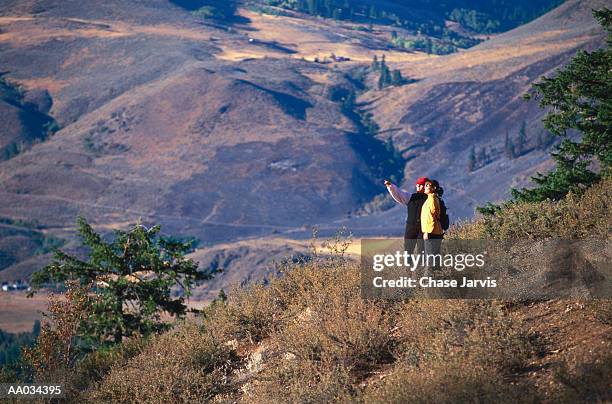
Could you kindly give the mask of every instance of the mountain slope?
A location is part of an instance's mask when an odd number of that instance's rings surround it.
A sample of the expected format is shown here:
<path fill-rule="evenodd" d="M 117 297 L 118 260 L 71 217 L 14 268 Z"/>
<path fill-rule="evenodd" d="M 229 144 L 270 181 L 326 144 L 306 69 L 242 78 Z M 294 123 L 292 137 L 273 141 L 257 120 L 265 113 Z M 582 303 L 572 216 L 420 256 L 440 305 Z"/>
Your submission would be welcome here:
<path fill-rule="evenodd" d="M 0 63 L 9 80 L 31 91 L 47 90 L 53 102 L 50 113 L 62 127 L 54 137 L 0 164 L 1 217 L 37 222 L 50 233 L 69 238 L 76 215 L 81 214 L 107 230 L 140 217 L 147 222 L 161 222 L 169 233 L 197 236 L 204 244 L 223 241 L 338 217 L 372 198 L 376 194 L 374 171 L 362 161 L 363 147 L 373 147 L 342 113 L 340 103 L 329 99 L 328 88 L 309 77 L 327 77 L 329 67 L 295 58 L 264 58 L 229 62 L 217 57 L 222 51 L 246 45 L 265 54 L 270 45 L 261 42 L 250 45 L 245 35 L 202 23 L 187 12 L 164 2 L 130 8 L 132 3 L 115 2 L 88 8 L 57 2 L 38 2 L 18 8 L 16 15 L 10 7 L 3 8 Z M 104 18 L 109 7 L 115 11 Z M 381 145 L 374 149 L 387 153 Z"/>
<path fill-rule="evenodd" d="M 47 108 L 41 109 L 62 128 L 53 136 L 0 164 L 0 216 L 6 223 L 24 219 L 50 238 L 74 240 L 74 219 L 80 213 L 105 232 L 142 218 L 145 223 L 159 222 L 168 234 L 196 236 L 203 246 L 253 237 L 270 236 L 293 239 L 310 237 L 309 225 L 319 224 L 324 235 L 345 224 L 358 235 L 400 235 L 405 212 L 402 206 L 366 217 L 345 217 L 385 190 L 381 181 L 393 173 L 396 162 L 383 144 L 390 137 L 407 161 L 404 174 L 408 188 L 416 176 L 429 175 L 442 181 L 452 219 L 473 214 L 474 205 L 506 197 L 508 186 L 522 184 L 535 169 L 548 167 L 548 150 L 537 147 L 542 111 L 520 99 L 530 83 L 566 62 L 577 49 L 600 45 L 603 37 L 589 11 L 604 3 L 570 1 L 537 20 L 462 52 L 442 57 L 389 49 L 390 27 L 376 26 L 370 31 L 356 28 L 357 24 L 300 16 L 269 16 L 240 10 L 241 18 L 231 26 L 203 20 L 167 1 L 127 2 L 116 0 L 88 6 L 75 2 L 33 1 L 3 3 L 0 7 L 0 70 L 10 85 L 22 87 L 25 99 L 48 93 Z M 373 56 L 385 53 L 389 65 L 413 80 L 408 84 L 376 91 L 377 73 L 363 74 Z M 7 259 L 0 277 L 26 276 L 40 264 L 40 256 L 29 266 L 22 263 L 16 242 L 5 242 L 2 250 Z M 515 159 L 506 159 L 502 150 L 506 130 L 514 142 L 523 123 L 528 136 L 524 151 Z M 470 173 L 465 170 L 471 147 L 486 147 L 490 162 Z M 358 117 L 369 112 L 381 128 L 374 141 Z M 343 96 L 362 91 L 354 111 L 343 110 Z M 315 62 L 314 57 L 329 57 L 331 52 L 352 60 L 329 63 Z M 6 133 L 23 133 L 16 122 Z"/>
<path fill-rule="evenodd" d="M 591 9 L 604 6 L 605 1 L 568 2 L 533 22 L 498 36 L 473 48 L 451 55 L 419 61 L 390 63 L 391 68 L 399 68 L 405 76 L 414 78 L 417 82 L 404 86 L 366 93 L 362 99 L 381 127 L 381 137 L 390 137 L 409 161 L 404 176 L 411 181 L 418 176 L 425 175 L 438 179 L 446 189 L 447 204 L 455 218 L 472 216 L 475 206 L 486 202 L 508 198 L 510 186 L 521 186 L 527 184 L 529 175 L 536 170 L 544 170 L 548 167 L 548 152 L 551 145 L 540 121 L 545 112 L 539 109 L 536 103 L 523 101 L 522 96 L 539 77 L 551 74 L 570 59 L 578 49 L 599 47 L 604 43 L 603 32 L 591 14 Z M 526 141 L 523 152 L 515 160 L 505 157 L 504 146 L 506 131 L 516 144 L 523 124 L 526 132 Z M 477 150 L 485 148 L 489 158 L 487 163 L 470 173 L 467 168 L 470 150 L 474 146 Z M 399 207 L 394 215 L 399 218 Z M 543 145 L 537 144 L 544 139 Z"/>

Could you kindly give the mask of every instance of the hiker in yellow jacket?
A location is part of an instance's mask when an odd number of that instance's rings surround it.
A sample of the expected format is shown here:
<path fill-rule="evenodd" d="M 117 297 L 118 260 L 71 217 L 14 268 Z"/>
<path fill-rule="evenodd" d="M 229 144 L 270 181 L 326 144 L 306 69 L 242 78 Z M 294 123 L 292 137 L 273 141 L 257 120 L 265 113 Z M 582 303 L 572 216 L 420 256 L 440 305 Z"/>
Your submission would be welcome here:
<path fill-rule="evenodd" d="M 441 212 L 440 201 L 437 195 L 437 182 L 430 180 L 425 182 L 424 192 L 427 196 L 427 199 L 424 203 L 421 210 L 421 228 L 425 242 L 425 250 L 426 254 L 435 254 L 439 253 L 442 238 L 444 233 L 440 219 Z"/>

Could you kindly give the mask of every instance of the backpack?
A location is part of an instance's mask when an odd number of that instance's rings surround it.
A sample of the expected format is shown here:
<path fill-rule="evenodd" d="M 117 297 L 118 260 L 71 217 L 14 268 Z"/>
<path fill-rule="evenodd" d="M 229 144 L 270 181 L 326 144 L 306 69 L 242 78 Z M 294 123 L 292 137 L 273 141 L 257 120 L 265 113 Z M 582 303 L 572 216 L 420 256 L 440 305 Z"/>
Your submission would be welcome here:
<path fill-rule="evenodd" d="M 440 198 L 440 223 L 442 227 L 443 230 L 447 230 L 450 226 L 450 221 L 444 201 Z"/>

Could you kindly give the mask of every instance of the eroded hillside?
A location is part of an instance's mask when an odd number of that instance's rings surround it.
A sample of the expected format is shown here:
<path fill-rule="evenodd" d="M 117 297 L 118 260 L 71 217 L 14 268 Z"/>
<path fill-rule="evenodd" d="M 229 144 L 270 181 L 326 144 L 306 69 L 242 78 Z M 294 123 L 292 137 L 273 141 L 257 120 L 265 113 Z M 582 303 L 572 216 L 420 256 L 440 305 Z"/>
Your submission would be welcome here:
<path fill-rule="evenodd" d="M 53 102 L 49 112 L 62 128 L 53 137 L 3 162 L 0 176 L 2 181 L 0 217 L 25 219 L 45 228 L 46 232 L 69 238 L 76 215 L 83 214 L 107 230 L 139 217 L 148 222 L 162 221 L 167 232 L 196 236 L 206 244 L 294 228 L 321 220 L 332 220 L 365 203 L 376 194 L 377 173 L 384 168 L 386 149 L 361 133 L 342 112 L 340 102 L 330 99 L 328 80 L 349 82 L 327 66 L 288 56 L 296 52 L 262 41 L 253 41 L 241 31 L 204 23 L 184 10 L 161 1 L 144 11 L 117 1 L 94 10 L 50 2 L 38 2 L 30 6 L 3 9 L 0 60 L 8 80 L 26 93 L 46 90 Z M 361 160 L 364 153 L 381 154 L 381 165 L 373 168 Z M 227 55 L 248 47 L 256 58 L 227 60 Z"/>
<path fill-rule="evenodd" d="M 198 17 L 189 11 L 163 0 L 143 3 L 112 1 L 90 5 L 73 1 L 4 2 L 0 9 L 0 70 L 5 81 L 42 114 L 60 129 L 0 163 L 0 216 L 4 222 L 2 279 L 28 275 L 46 260 L 48 249 L 24 254 L 15 227 L 45 240 L 63 239 L 73 246 L 75 216 L 84 214 L 99 230 L 110 231 L 141 218 L 146 223 L 160 222 L 168 234 L 197 237 L 204 249 L 195 255 L 207 262 L 231 256 L 235 273 L 222 275 L 215 288 L 248 277 L 235 257 L 269 266 L 268 244 L 244 246 L 249 237 L 275 237 L 273 241 L 310 238 L 309 226 L 318 224 L 325 234 L 345 224 L 358 235 L 401 235 L 404 209 L 376 203 L 369 216 L 354 217 L 371 199 L 384 192 L 381 179 L 394 175 L 409 185 L 416 175 L 430 175 L 442 181 L 452 219 L 471 215 L 476 204 L 506 197 L 509 186 L 522 184 L 535 169 L 547 168 L 549 143 L 539 122 L 543 112 L 520 98 L 532 82 L 566 62 L 578 49 L 599 46 L 603 36 L 589 12 L 604 1 L 570 1 L 537 20 L 464 51 L 440 57 L 390 47 L 390 26 L 363 27 L 354 22 L 336 21 L 295 13 L 277 17 L 241 9 L 237 20 L 225 25 Z M 368 68 L 374 56 L 384 56 L 390 67 L 408 79 L 403 85 L 377 89 L 378 73 Z M 514 142 L 523 126 L 528 140 L 515 158 L 507 158 L 502 150 L 506 131 Z M 470 173 L 466 168 L 471 146 L 486 151 L 482 164 Z M 6 120 L 1 139 L 23 135 L 19 122 Z M 384 144 L 390 138 L 407 163 L 397 171 L 401 162 Z M 363 120 L 368 112 L 380 130 L 370 132 Z M 288 241 L 279 251 L 301 250 Z M 357 102 L 346 107 L 349 94 L 358 94 Z M 211 244 L 226 243 L 212 252 Z"/>

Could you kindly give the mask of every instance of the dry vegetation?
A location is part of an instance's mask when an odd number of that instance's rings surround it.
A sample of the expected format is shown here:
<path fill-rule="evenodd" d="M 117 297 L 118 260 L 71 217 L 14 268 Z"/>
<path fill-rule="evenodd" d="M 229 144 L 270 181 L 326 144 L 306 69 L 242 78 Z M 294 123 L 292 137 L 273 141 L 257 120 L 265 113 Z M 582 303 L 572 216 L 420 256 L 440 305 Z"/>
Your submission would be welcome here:
<path fill-rule="evenodd" d="M 101 401 L 138 402 L 198 401 L 229 402 L 413 402 L 586 402 L 610 400 L 612 305 L 609 300 L 593 301 L 558 300 L 520 303 L 476 300 L 426 300 L 390 301 L 362 299 L 360 294 L 358 263 L 344 256 L 341 245 L 332 256 L 319 256 L 306 263 L 288 265 L 281 276 L 264 285 L 252 285 L 232 292 L 228 301 L 215 303 L 205 309 L 203 318 L 196 322 L 190 321 L 147 342 L 133 341 L 114 350 L 95 354 L 77 367 L 79 397 Z M 609 210 L 611 181 L 607 180 L 594 187 L 581 197 L 570 196 L 568 200 L 555 204 L 520 205 L 509 209 L 492 218 L 478 220 L 455 229 L 454 237 L 488 236 L 499 233 L 501 237 L 548 237 L 558 234 L 575 237 L 607 234 L 610 217 Z M 546 227 L 532 219 L 534 211 L 547 218 Z M 524 234 L 521 229 L 537 227 L 541 232 Z"/>
<path fill-rule="evenodd" d="M 350 66 L 355 62 L 370 63 L 374 55 L 379 55 L 384 52 L 388 61 L 395 62 L 409 62 L 437 58 L 421 52 L 410 52 L 398 50 L 387 49 L 387 43 L 390 36 L 390 29 L 383 26 L 376 26 L 376 32 L 366 35 L 351 29 L 360 24 L 319 19 L 308 19 L 286 16 L 281 17 L 263 14 L 241 9 L 241 15 L 249 19 L 250 23 L 240 31 L 257 40 L 275 42 L 279 42 L 284 46 L 295 51 L 290 57 L 310 60 L 328 58 L 331 53 L 351 59 Z M 260 57 L 269 56 L 271 51 L 251 46 L 243 46 L 237 47 L 227 43 L 222 44 L 223 52 L 218 56 L 223 59 L 236 60 L 247 57 Z"/>
<path fill-rule="evenodd" d="M 26 293 L 16 292 L 0 292 L 0 329 L 11 333 L 30 332 L 35 321 L 40 320 L 42 312 L 46 310 L 48 298 L 46 294 L 37 294 L 31 298 L 27 298 Z"/>
<path fill-rule="evenodd" d="M 71 371 L 69 391 L 75 401 L 162 402 L 214 401 L 219 402 L 354 402 L 611 401 L 612 306 L 609 301 L 584 302 L 563 300 L 514 304 L 499 301 L 415 300 L 398 302 L 365 300 L 360 296 L 358 264 L 341 253 L 286 267 L 283 274 L 266 285 L 255 284 L 232 292 L 228 301 L 207 307 L 203 318 L 178 325 L 175 330 L 147 341 L 135 340 L 89 355 Z M 119 106 L 128 101 L 149 113 L 141 125 L 136 114 L 130 129 L 133 151 L 126 159 L 126 171 L 143 170 L 148 174 L 137 178 L 137 184 L 161 183 L 160 167 L 168 168 L 167 183 L 174 185 L 179 176 L 202 171 L 209 146 L 198 148 L 215 128 L 193 133 L 188 130 L 221 115 L 220 110 L 228 110 L 236 123 L 258 115 L 275 124 L 282 120 L 295 133 L 295 122 L 277 110 L 269 92 L 250 87 L 233 87 L 246 71 L 252 79 L 272 66 L 285 73 L 289 65 L 269 59 L 241 63 L 234 76 L 213 80 L 205 69 L 192 70 L 145 86 L 139 81 L 120 83 L 125 95 L 97 111 L 101 128 L 107 124 Z M 496 49 L 479 48 L 443 58 L 400 52 L 386 52 L 389 61 L 407 76 L 421 80 L 412 86 L 388 90 L 384 101 L 375 90 L 366 97 L 383 129 L 395 129 L 407 109 L 439 83 L 504 79 L 522 68 L 587 43 L 596 37 L 578 32 L 575 37 L 558 30 L 541 33 L 547 41 L 544 45 L 501 38 Z M 50 20 L 50 26 L 36 29 L 35 19 L 2 17 L 0 42 L 25 47 L 50 38 L 67 42 L 78 39 L 122 44 L 137 38 L 166 42 L 167 49 L 178 47 L 174 41 L 189 39 L 198 45 L 185 49 L 222 71 L 214 59 L 277 56 L 269 48 L 248 44 L 247 39 L 215 31 L 220 41 L 210 41 L 212 33 L 188 26 L 90 20 Z M 593 187 L 583 197 L 571 196 L 561 203 L 517 204 L 493 216 L 455 227 L 452 238 L 484 238 L 609 237 L 611 181 Z M 253 37 L 266 41 L 284 40 L 281 44 L 298 51 L 285 58 L 326 56 L 331 52 L 367 63 L 377 51 L 349 41 L 337 44 L 309 26 L 278 18 L 252 15 Z M 51 197 L 44 203 L 16 203 L 43 198 L 44 192 L 33 192 L 34 197 L 17 190 L 4 205 L 20 207 L 23 211 L 60 212 L 72 219 L 77 209 L 67 210 L 66 201 Z M 235 139 L 222 138 L 224 146 L 261 138 L 272 127 L 265 119 L 253 130 L 250 125 L 219 127 L 218 132 L 235 133 Z M 82 133 L 98 128 L 93 115 L 56 138 L 80 153 Z M 53 74 L 31 74 L 45 79 L 21 79 L 25 87 L 45 87 L 53 93 L 73 87 Z M 344 149 L 332 149 L 322 141 L 320 149 L 303 151 L 316 140 L 310 138 L 292 148 L 307 155 L 341 155 Z M 279 82 L 301 81 L 301 74 L 322 77 L 323 68 L 304 64 L 294 76 L 280 77 Z M 61 58 L 62 68 L 86 69 L 89 65 L 75 63 L 87 54 L 72 57 L 72 50 Z M 72 95 L 52 94 L 59 113 Z M 74 171 L 66 171 L 39 181 L 47 185 L 55 178 L 75 178 Z M 160 190 L 142 189 L 130 189 L 130 195 L 157 195 Z M 219 155 L 244 155 L 245 150 L 237 148 L 220 151 Z M 212 174 L 185 184 L 183 189 L 194 189 Z M 11 30 L 17 24 L 33 31 L 26 37 Z M 197 205 L 192 209 L 212 217 L 215 209 Z M 266 103 L 266 116 L 245 106 Z M 188 195 L 186 200 L 208 201 L 211 194 Z M 168 141 L 166 134 L 178 129 L 186 136 Z M 75 195 L 83 185 L 60 190 L 61 195 Z M 113 199 L 122 195 L 123 187 L 110 194 L 106 185 L 99 187 Z M 75 86 L 74 93 L 103 93 L 93 85 L 88 91 Z M 238 92 L 248 102 L 229 108 Z M 60 143 L 48 156 L 55 168 Z M 243 236 L 250 220 L 234 223 Z M 419 130 L 412 121 L 404 126 L 408 135 Z M 321 183 L 318 170 L 303 177 Z M 177 66 L 196 61 L 190 52 Z M 251 167 L 235 167 L 238 178 Z M 283 137 L 275 131 L 269 138 L 276 141 Z M 142 210 L 157 210 L 158 201 Z M 252 223 L 266 222 L 259 216 L 253 217 Z M 221 229 L 214 227 L 206 233 L 219 234 Z M 83 195 L 77 206 L 88 206 Z M 139 206 L 139 202 L 130 200 L 125 206 Z M 164 77 L 162 68 L 151 77 Z M 521 92 L 507 92 L 508 100 Z M 214 100 L 202 107 L 200 99 Z M 95 183 L 88 176 L 81 184 Z M 199 216 L 196 227 L 205 228 Z M 137 87 L 137 97 L 127 92 Z M 335 125 L 339 113 L 329 118 Z M 445 123 L 449 114 L 438 114 Z M 92 199 L 102 191 L 91 190 Z M 327 100 L 318 108 L 329 109 Z M 97 209 L 114 208 L 91 204 Z M 460 171 L 443 168 L 454 175 Z M 186 211 L 177 211 L 183 220 Z"/>
<path fill-rule="evenodd" d="M 569 194 L 566 198 L 559 202 L 546 201 L 538 203 L 518 203 L 510 205 L 495 215 L 477 218 L 474 222 L 460 224 L 451 229 L 450 238 L 469 239 L 539 239 L 552 237 L 570 239 L 595 238 L 608 238 L 612 227 L 612 217 L 610 213 L 610 207 L 612 203 L 612 183 L 611 179 L 606 179 L 587 190 L 584 195 L 580 196 Z"/>

